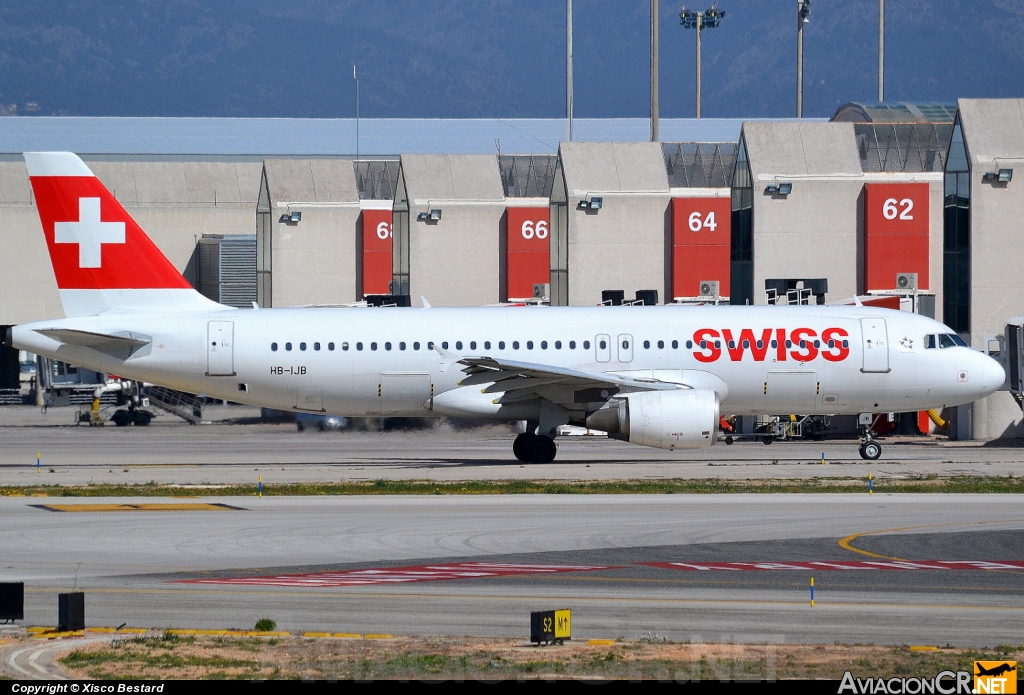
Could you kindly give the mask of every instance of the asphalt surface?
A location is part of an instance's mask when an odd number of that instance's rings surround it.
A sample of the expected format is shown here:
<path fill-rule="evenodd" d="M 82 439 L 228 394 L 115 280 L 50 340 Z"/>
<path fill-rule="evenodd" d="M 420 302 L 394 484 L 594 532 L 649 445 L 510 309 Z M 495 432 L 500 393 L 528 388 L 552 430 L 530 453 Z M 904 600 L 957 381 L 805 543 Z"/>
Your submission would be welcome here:
<path fill-rule="evenodd" d="M 86 620 L 91 626 L 250 628 L 259 617 L 271 617 L 285 630 L 399 634 L 526 635 L 531 610 L 572 608 L 574 638 L 661 637 L 680 640 L 911 644 L 986 646 L 1020 642 L 1020 623 L 1024 613 L 1024 570 L 773 569 L 690 571 L 641 563 L 886 561 L 886 557 L 907 560 L 1024 560 L 1024 497 L 1012 495 L 824 495 L 492 496 L 225 498 L 156 501 L 175 504 L 219 503 L 237 508 L 212 511 L 48 511 L 62 504 L 147 504 L 154 499 L 0 498 L 0 581 L 26 581 L 26 624 L 54 625 L 58 593 L 75 587 L 86 592 Z M 587 566 L 595 569 L 326 587 L 314 577 L 284 577 L 284 586 L 261 583 L 212 583 L 271 576 L 377 570 L 377 577 L 392 576 L 394 568 L 415 566 L 420 571 L 466 562 L 553 568 Z M 816 578 L 816 606 L 810 607 L 809 579 Z"/>
<path fill-rule="evenodd" d="M 14 418 L 9 409 L 0 409 L 0 485 L 117 483 L 220 484 L 255 483 L 261 474 L 266 482 L 335 482 L 384 478 L 444 480 L 499 479 L 582 480 L 594 479 L 867 477 L 918 478 L 928 476 L 975 475 L 1024 476 L 1024 446 L 984 446 L 977 442 L 957 443 L 921 438 L 884 440 L 881 460 L 868 462 L 859 458 L 857 440 L 787 441 L 766 446 L 758 441 L 741 441 L 729 447 L 720 442 L 709 449 L 669 452 L 596 437 L 560 437 L 557 461 L 550 464 L 520 464 L 510 452 L 514 433 L 504 426 L 459 430 L 446 425 L 430 429 L 382 433 L 296 431 L 295 425 L 273 424 L 187 426 L 170 421 L 146 428 L 72 426 L 70 413 L 50 413 L 51 425 L 39 426 L 37 413 L 30 426 L 3 426 Z"/>

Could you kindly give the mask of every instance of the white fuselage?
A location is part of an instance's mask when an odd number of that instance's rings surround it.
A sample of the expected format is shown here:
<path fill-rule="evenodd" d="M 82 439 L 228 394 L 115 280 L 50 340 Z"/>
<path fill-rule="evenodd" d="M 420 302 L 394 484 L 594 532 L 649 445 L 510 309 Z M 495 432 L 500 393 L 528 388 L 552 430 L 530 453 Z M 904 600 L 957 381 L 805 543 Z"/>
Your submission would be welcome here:
<path fill-rule="evenodd" d="M 964 346 L 926 348 L 926 336 L 952 333 L 939 322 L 914 314 L 867 307 L 669 307 L 501 307 L 407 309 L 313 308 L 234 310 L 180 313 L 111 313 L 27 324 L 13 328 L 13 343 L 21 349 L 107 373 L 217 398 L 284 410 L 303 410 L 349 416 L 392 415 L 410 416 L 459 415 L 507 419 L 531 419 L 527 413 L 493 405 L 493 393 L 479 398 L 441 398 L 442 394 L 455 392 L 464 376 L 459 357 L 488 356 L 528 363 L 653 379 L 719 391 L 722 414 L 832 414 L 923 410 L 967 403 L 988 395 L 1003 385 L 1003 370 L 993 359 Z M 125 360 L 87 347 L 62 343 L 34 331 L 58 328 L 106 334 L 131 332 L 151 339 L 150 344 Z"/>

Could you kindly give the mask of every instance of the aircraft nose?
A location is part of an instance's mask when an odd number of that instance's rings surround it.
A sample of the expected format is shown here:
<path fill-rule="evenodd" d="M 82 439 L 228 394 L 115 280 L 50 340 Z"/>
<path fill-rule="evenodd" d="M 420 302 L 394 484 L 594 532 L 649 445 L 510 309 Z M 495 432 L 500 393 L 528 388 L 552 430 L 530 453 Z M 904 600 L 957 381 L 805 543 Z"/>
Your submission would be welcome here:
<path fill-rule="evenodd" d="M 978 354 L 977 367 L 975 368 L 978 373 L 978 383 L 984 396 L 990 394 L 1000 389 L 1004 385 L 1006 377 L 1005 372 L 1001 364 L 991 357 L 983 354 Z"/>

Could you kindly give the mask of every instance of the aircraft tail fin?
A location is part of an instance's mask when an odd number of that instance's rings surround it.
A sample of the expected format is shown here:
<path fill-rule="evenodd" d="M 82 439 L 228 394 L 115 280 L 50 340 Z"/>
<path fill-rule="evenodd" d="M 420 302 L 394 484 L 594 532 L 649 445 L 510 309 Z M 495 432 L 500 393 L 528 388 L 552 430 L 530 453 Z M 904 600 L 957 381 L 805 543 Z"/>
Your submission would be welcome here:
<path fill-rule="evenodd" d="M 69 317 L 94 315 L 109 311 L 196 311 L 226 308 L 204 297 L 192 287 L 80 158 L 71 152 L 27 152 L 24 156 L 65 314 Z"/>

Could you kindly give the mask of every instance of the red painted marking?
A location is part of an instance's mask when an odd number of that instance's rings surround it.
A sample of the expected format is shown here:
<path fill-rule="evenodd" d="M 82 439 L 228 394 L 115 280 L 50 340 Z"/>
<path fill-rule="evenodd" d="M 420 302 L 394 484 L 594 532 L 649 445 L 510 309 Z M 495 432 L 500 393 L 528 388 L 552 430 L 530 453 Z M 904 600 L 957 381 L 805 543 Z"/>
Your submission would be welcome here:
<path fill-rule="evenodd" d="M 389 294 L 393 275 L 392 270 L 393 236 L 391 210 L 362 210 L 362 294 Z"/>
<path fill-rule="evenodd" d="M 519 575 L 546 574 L 614 569 L 610 566 L 564 566 L 469 562 L 461 563 L 353 570 L 348 571 L 249 577 L 184 580 L 175 583 L 223 584 L 298 587 L 326 587 L 353 586 L 451 580 Z"/>
<path fill-rule="evenodd" d="M 875 561 L 748 562 L 696 562 L 692 563 L 676 562 L 654 563 L 639 563 L 647 566 L 685 571 L 726 571 L 821 570 L 827 571 L 842 570 L 1016 570 L 1024 568 L 1024 561 L 893 561 L 879 560 Z"/>

